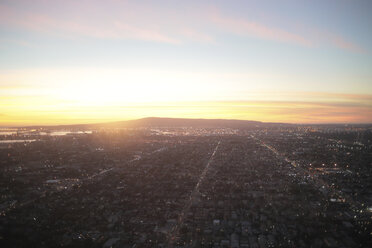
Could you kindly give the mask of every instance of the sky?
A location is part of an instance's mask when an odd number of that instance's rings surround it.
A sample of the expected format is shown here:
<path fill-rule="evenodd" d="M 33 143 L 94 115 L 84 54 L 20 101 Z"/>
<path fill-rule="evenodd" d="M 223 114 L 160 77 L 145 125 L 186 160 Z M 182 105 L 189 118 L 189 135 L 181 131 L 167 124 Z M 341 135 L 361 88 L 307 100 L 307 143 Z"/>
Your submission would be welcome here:
<path fill-rule="evenodd" d="M 217 1 L 173 1 L 67 0 L 63 1 L 43 0 L 0 0 L 0 126 L 19 126 L 41 124 L 45 125 L 102 122 L 133 119 L 152 116 L 163 117 L 240 119 L 274 122 L 305 123 L 372 123 L 372 1 L 344 0 L 284 1 Z"/>

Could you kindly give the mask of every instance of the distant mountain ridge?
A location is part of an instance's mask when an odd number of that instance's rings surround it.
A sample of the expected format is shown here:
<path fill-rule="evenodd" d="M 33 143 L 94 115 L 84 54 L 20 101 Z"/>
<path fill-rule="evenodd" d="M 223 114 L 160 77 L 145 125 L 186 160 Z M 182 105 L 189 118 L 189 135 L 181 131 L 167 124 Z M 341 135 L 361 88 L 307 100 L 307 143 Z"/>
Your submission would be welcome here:
<path fill-rule="evenodd" d="M 276 127 L 288 127 L 308 125 L 328 127 L 341 126 L 370 127 L 372 124 L 343 124 L 339 123 L 331 124 L 333 123 L 325 124 L 297 124 L 274 122 L 264 122 L 248 120 L 226 119 L 203 119 L 181 118 L 150 117 L 149 117 L 133 120 L 110 122 L 89 124 L 45 125 L 40 125 L 17 127 L 18 128 L 36 129 L 43 128 L 53 130 L 69 129 L 74 130 L 81 130 L 105 128 L 180 128 L 184 127 L 205 128 L 252 128 L 259 127 L 263 128 Z"/>
<path fill-rule="evenodd" d="M 167 127 L 172 128 L 190 127 L 199 128 L 240 128 L 258 126 L 256 125 L 270 124 L 257 121 L 244 120 L 228 119 L 199 119 L 177 118 L 148 117 L 134 120 L 112 122 L 106 123 L 87 124 L 83 124 L 47 126 L 28 126 L 24 128 L 35 128 L 58 129 L 83 129 L 110 128 L 139 128 L 144 127 L 163 128 Z"/>
<path fill-rule="evenodd" d="M 262 122 L 256 121 L 245 120 L 223 119 L 198 119 L 176 118 L 165 118 L 153 117 L 145 118 L 123 122 L 117 122 L 122 123 L 126 125 L 132 126 L 145 127 L 206 127 L 204 128 L 211 127 L 239 127 L 249 125 L 262 124 Z"/>

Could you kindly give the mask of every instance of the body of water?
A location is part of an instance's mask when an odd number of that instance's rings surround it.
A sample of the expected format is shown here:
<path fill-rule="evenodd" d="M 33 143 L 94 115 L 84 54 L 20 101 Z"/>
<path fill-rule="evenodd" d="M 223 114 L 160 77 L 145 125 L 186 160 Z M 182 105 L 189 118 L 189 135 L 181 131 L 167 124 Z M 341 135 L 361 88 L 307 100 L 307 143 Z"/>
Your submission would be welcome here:
<path fill-rule="evenodd" d="M 22 139 L 24 140 L 0 140 L 0 143 L 3 144 L 19 143 L 23 143 L 28 142 L 26 143 L 37 141 L 36 139 L 26 139 L 28 140 Z"/>
<path fill-rule="evenodd" d="M 0 131 L 0 136 L 13 135 L 18 133 L 15 131 Z"/>

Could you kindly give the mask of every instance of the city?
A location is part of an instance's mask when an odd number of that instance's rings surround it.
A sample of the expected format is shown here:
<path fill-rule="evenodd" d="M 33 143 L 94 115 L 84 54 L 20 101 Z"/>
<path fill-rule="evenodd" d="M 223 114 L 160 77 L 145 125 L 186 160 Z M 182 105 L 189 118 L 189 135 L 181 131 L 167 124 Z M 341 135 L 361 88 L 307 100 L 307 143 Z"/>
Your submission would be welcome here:
<path fill-rule="evenodd" d="M 0 248 L 274 248 L 372 248 L 372 0 L 189 0 L 185 1 L 153 0 L 0 0 Z"/>
<path fill-rule="evenodd" d="M 43 129 L 2 130 L 0 154 L 1 167 L 0 242 L 1 247 L 207 247 L 368 247 L 372 245 L 372 125 L 265 125 L 249 124 L 246 128 L 170 127 L 105 128 L 86 130 L 57 130 L 47 131 Z"/>

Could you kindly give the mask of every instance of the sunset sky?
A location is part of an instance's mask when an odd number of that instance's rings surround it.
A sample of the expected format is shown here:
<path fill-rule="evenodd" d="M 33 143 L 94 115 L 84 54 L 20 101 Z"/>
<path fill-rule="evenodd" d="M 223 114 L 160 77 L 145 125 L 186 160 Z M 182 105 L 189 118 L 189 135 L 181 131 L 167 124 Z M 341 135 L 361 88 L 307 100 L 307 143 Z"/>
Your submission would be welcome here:
<path fill-rule="evenodd" d="M 0 0 L 0 126 L 12 126 L 44 124 L 90 123 L 133 119 L 152 116 L 165 117 L 244 119 L 262 121 L 300 123 L 372 123 L 372 1 L 344 0 L 324 1 L 274 1 L 131 1 L 109 0 L 102 1 Z"/>

